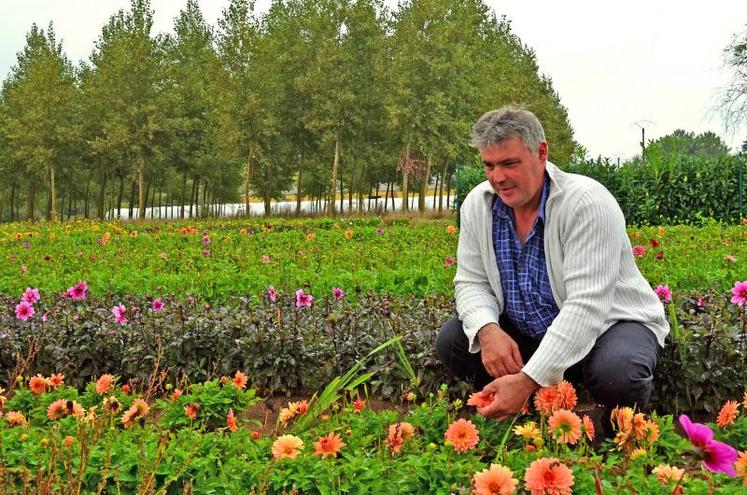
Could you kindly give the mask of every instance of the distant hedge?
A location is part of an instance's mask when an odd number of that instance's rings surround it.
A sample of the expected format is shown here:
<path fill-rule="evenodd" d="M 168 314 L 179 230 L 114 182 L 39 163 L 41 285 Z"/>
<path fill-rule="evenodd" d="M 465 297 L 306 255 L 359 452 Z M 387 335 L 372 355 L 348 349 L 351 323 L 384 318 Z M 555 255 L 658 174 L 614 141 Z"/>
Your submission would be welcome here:
<path fill-rule="evenodd" d="M 623 210 L 628 224 L 643 225 L 700 224 L 705 217 L 732 224 L 741 222 L 747 212 L 747 169 L 744 156 L 733 156 L 717 159 L 709 159 L 681 156 L 656 156 L 644 162 L 634 161 L 618 166 L 608 160 L 590 160 L 577 164 L 562 166 L 563 170 L 591 177 L 605 185 L 615 197 Z M 462 168 L 457 172 L 457 207 L 470 190 L 485 179 L 478 161 Z"/>

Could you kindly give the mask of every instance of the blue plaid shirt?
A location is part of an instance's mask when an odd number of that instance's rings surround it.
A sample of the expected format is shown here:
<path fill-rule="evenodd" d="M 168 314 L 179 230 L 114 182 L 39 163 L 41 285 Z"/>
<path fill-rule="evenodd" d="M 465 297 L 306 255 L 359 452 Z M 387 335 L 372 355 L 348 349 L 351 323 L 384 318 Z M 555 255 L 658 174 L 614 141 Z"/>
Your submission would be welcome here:
<path fill-rule="evenodd" d="M 549 181 L 546 174 L 538 214 L 523 247 L 516 230 L 513 210 L 502 202 L 497 194 L 493 203 L 493 217 L 492 234 L 497 263 L 500 275 L 505 305 L 504 312 L 522 334 L 537 340 L 542 338 L 559 311 L 552 295 L 546 263 L 543 243 L 544 232 L 545 205 L 549 192 Z"/>

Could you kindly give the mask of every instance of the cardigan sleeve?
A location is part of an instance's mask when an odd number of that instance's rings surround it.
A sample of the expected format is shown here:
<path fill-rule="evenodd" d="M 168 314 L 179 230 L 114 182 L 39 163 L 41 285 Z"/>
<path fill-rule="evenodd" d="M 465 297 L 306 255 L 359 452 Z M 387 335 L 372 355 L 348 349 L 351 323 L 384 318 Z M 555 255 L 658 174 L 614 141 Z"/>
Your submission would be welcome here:
<path fill-rule="evenodd" d="M 626 239 L 625 222 L 622 212 L 614 199 L 603 187 L 599 186 L 586 191 L 565 221 L 565 234 L 562 241 L 562 272 L 567 298 L 563 303 L 559 313 L 551 324 L 533 356 L 527 362 L 523 371 L 541 386 L 549 386 L 562 380 L 565 370 L 581 360 L 589 352 L 604 329 L 612 306 L 615 287 L 619 275 L 621 254 Z M 547 264 L 553 263 L 552 253 L 546 253 Z"/>
<path fill-rule="evenodd" d="M 454 279 L 456 306 L 459 317 L 463 324 L 463 329 L 469 341 L 469 352 L 476 353 L 480 351 L 479 339 L 476 339 L 477 332 L 485 325 L 491 323 L 498 323 L 501 312 L 497 298 L 492 288 L 486 273 L 480 248 L 483 244 L 467 220 L 464 206 L 457 251 L 457 271 Z"/>

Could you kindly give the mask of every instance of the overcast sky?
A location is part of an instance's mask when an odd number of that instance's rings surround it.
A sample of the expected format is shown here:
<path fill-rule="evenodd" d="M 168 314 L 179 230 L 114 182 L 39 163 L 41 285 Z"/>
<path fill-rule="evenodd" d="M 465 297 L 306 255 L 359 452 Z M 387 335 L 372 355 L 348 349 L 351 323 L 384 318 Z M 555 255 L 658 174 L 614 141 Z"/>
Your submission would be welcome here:
<path fill-rule="evenodd" d="M 541 71 L 552 78 L 554 86 L 568 110 L 577 141 L 587 147 L 591 155 L 626 158 L 639 152 L 640 130 L 636 123 L 645 125 L 647 139 L 665 135 L 679 128 L 698 133 L 709 130 L 719 133 L 734 150 L 747 138 L 747 126 L 734 136 L 725 135 L 718 116 L 713 111 L 718 90 L 728 84 L 731 75 L 723 66 L 722 51 L 734 35 L 747 29 L 747 2 L 729 0 L 689 3 L 666 0 L 630 0 L 626 2 L 487 0 L 498 15 L 505 14 L 523 42 L 535 50 Z M 130 0 L 0 0 L 0 78 L 6 77 L 25 41 L 25 35 L 33 21 L 45 28 L 51 20 L 68 56 L 74 62 L 88 58 L 104 24 L 120 8 L 128 8 Z M 174 18 L 187 0 L 152 0 L 155 16 L 155 31 L 171 31 Z M 207 20 L 214 24 L 229 0 L 201 0 L 200 5 Z M 266 10 L 270 0 L 256 0 L 258 11 Z M 394 6 L 397 1 L 387 0 L 387 5 Z"/>

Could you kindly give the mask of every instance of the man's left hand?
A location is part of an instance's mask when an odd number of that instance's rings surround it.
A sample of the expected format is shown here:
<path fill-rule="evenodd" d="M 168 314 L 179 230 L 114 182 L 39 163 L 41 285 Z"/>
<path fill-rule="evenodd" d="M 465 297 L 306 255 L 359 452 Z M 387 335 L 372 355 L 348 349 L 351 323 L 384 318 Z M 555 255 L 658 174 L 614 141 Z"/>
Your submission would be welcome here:
<path fill-rule="evenodd" d="M 518 373 L 502 376 L 494 380 L 484 387 L 482 392 L 494 394 L 494 400 L 490 405 L 477 409 L 478 413 L 486 417 L 494 418 L 499 421 L 514 415 L 520 411 L 533 392 L 541 387 L 522 371 Z"/>

